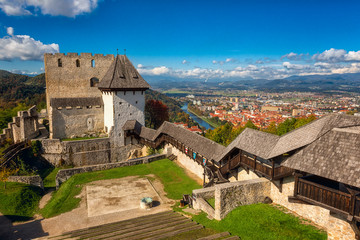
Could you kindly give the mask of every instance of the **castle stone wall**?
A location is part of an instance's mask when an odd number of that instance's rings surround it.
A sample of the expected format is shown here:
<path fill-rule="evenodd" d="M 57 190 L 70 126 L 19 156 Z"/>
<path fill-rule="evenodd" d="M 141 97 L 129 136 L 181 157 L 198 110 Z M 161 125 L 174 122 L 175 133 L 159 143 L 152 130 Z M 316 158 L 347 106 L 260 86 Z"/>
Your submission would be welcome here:
<path fill-rule="evenodd" d="M 125 123 L 129 120 L 137 120 L 140 124 L 145 125 L 145 118 L 144 114 L 145 108 L 145 91 L 118 91 L 114 94 L 112 94 L 113 98 L 113 105 L 114 117 L 117 121 L 113 121 L 114 126 L 112 136 L 115 145 L 122 146 L 125 144 L 124 139 L 124 132 L 122 128 Z M 108 117 L 111 117 L 111 114 L 105 114 L 105 122 L 111 122 L 111 120 L 107 120 Z M 104 102 L 106 100 L 103 98 Z M 108 125 L 108 130 L 110 127 Z"/>
<path fill-rule="evenodd" d="M 16 182 L 23 183 L 36 186 L 42 188 L 40 189 L 44 189 L 42 178 L 38 175 L 34 176 L 10 176 L 7 181 L 10 182 Z"/>
<path fill-rule="evenodd" d="M 47 139 L 41 140 L 42 144 L 43 151 L 42 156 L 49 162 L 55 166 L 62 165 L 83 166 L 87 165 L 102 164 L 107 163 L 124 161 L 128 159 L 129 154 L 131 150 L 137 149 L 141 150 L 141 146 L 137 145 L 129 145 L 121 147 L 112 147 L 111 143 L 109 138 L 101 138 L 97 139 L 93 139 L 76 141 L 61 141 L 57 139 Z"/>
<path fill-rule="evenodd" d="M 50 98 L 62 98 L 101 97 L 101 93 L 96 84 L 91 87 L 90 80 L 93 78 L 97 78 L 100 82 L 103 77 L 114 60 L 114 55 L 107 55 L 105 56 L 101 54 L 82 53 L 79 55 L 76 53 L 69 53 L 66 55 L 62 53 L 56 53 L 54 54 L 45 54 L 44 59 L 46 83 L 47 110 L 49 115 L 50 133 L 50 138 L 57 138 L 56 133 L 53 132 L 55 124 L 53 122 L 52 109 L 50 103 Z M 61 62 L 61 66 L 59 66 L 59 61 Z M 79 65 L 76 64 L 78 59 Z"/>
<path fill-rule="evenodd" d="M 215 219 L 220 220 L 224 218 L 227 214 L 238 206 L 247 205 L 264 202 L 265 198 L 270 195 L 271 185 L 267 179 L 262 178 L 260 179 L 255 179 L 237 182 L 233 182 L 221 184 L 215 186 Z"/>
<path fill-rule="evenodd" d="M 199 164 L 194 160 L 189 157 L 185 154 L 183 153 L 174 146 L 170 144 L 166 144 L 164 147 L 164 149 L 166 149 L 168 153 L 168 155 L 175 154 L 173 155 L 177 156 L 177 162 L 180 164 L 189 171 L 197 176 L 198 178 L 203 179 L 204 177 L 204 170 L 203 166 Z M 207 177 L 205 178 L 205 182 L 207 182 L 209 181 Z"/>
<path fill-rule="evenodd" d="M 53 129 L 53 137 L 60 138 L 68 138 L 72 136 L 80 136 L 86 133 L 102 132 L 104 125 L 104 117 L 103 106 L 86 106 L 82 107 L 65 108 L 57 109 L 52 109 L 52 123 L 57 127 Z"/>
<path fill-rule="evenodd" d="M 331 214 L 329 210 L 318 206 L 306 204 L 298 203 L 290 203 L 287 198 L 292 195 L 293 197 L 295 181 L 293 176 L 283 179 L 282 191 L 281 193 L 275 184 L 271 183 L 271 194 L 270 196 L 273 202 L 281 205 L 301 216 L 312 221 L 325 229 L 328 233 L 328 239 L 355 240 L 355 235 L 349 223 L 342 217 L 337 215 Z"/>
<path fill-rule="evenodd" d="M 4 144 L 6 140 L 10 139 L 14 143 L 16 143 L 34 138 L 39 135 L 38 115 L 36 110 L 36 106 L 32 106 L 31 108 L 26 111 L 18 111 L 17 116 L 13 118 L 12 122 L 8 123 L 8 128 L 3 129 L 3 134 L 0 134 L 0 146 Z"/>

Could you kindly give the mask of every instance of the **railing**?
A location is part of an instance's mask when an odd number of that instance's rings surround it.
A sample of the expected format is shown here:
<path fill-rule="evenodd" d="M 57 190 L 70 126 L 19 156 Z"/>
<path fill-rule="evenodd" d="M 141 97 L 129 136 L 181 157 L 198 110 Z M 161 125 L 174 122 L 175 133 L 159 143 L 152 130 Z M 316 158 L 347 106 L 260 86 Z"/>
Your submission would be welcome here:
<path fill-rule="evenodd" d="M 241 157 L 238 157 L 241 166 L 249 168 L 263 175 L 268 178 L 275 180 L 288 176 L 291 176 L 294 171 L 295 170 L 282 166 L 278 166 L 276 167 L 267 165 L 255 159 L 252 159 L 244 155 L 241 155 Z"/>
<path fill-rule="evenodd" d="M 310 181 L 300 178 L 296 177 L 295 184 L 295 189 L 294 196 L 302 200 L 313 204 L 318 205 L 333 211 L 341 214 L 354 216 L 358 219 L 360 219 L 360 197 L 353 194 L 343 192 L 339 190 L 335 189 Z"/>
<path fill-rule="evenodd" d="M 228 160 L 228 161 L 224 166 L 220 167 L 220 173 L 224 176 L 232 170 L 237 168 L 241 166 L 244 167 L 249 168 L 258 173 L 270 179 L 275 180 L 288 176 L 292 175 L 294 170 L 286 167 L 280 166 L 274 167 L 276 166 L 269 166 L 255 159 L 252 159 L 240 153 Z M 196 154 L 195 160 L 193 156 L 194 151 L 190 148 L 185 146 L 185 145 L 174 138 L 165 134 L 155 140 L 155 142 L 147 140 L 141 138 L 140 141 L 141 143 L 151 147 L 155 148 L 164 142 L 166 142 L 172 145 L 178 149 L 192 159 L 198 163 L 203 165 L 203 158 L 198 154 Z"/>

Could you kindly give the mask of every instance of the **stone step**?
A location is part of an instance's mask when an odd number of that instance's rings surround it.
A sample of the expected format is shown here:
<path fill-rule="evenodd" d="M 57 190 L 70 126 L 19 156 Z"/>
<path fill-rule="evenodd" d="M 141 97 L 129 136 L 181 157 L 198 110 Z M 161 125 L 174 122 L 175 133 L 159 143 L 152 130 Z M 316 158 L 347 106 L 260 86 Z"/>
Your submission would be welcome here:
<path fill-rule="evenodd" d="M 132 224 L 140 224 L 148 222 L 158 221 L 160 219 L 164 218 L 166 219 L 171 218 L 179 215 L 171 211 L 167 211 L 165 212 L 159 213 L 146 216 L 139 217 L 127 220 L 100 225 L 81 229 L 72 231 L 66 232 L 59 236 L 48 237 L 48 239 L 54 240 L 65 239 L 65 236 L 74 235 L 84 233 L 98 229 L 104 229 L 111 228 L 116 226 L 120 226 L 125 227 Z"/>
<path fill-rule="evenodd" d="M 122 230 L 114 231 L 110 233 L 101 234 L 96 236 L 90 237 L 84 237 L 86 238 L 81 237 L 81 239 L 115 239 L 126 238 L 136 235 L 146 233 L 160 229 L 167 228 L 173 226 L 180 225 L 186 223 L 191 223 L 191 220 L 182 218 L 184 219 L 182 219 L 173 221 L 169 221 L 168 223 L 162 223 L 160 224 L 156 223 L 140 226 L 131 230 L 128 229 L 123 231 Z"/>
<path fill-rule="evenodd" d="M 241 239 L 237 236 L 231 236 L 229 237 L 221 239 L 223 240 L 236 240 Z"/>
<path fill-rule="evenodd" d="M 99 231 L 102 234 L 109 233 L 117 231 L 128 232 L 132 231 L 135 229 L 141 229 L 145 226 L 152 226 L 156 223 L 157 224 L 166 223 L 181 220 L 185 218 L 181 216 L 176 214 L 172 214 L 170 215 L 166 215 L 155 218 L 150 219 L 146 221 L 139 221 L 135 223 L 130 223 L 123 225 L 121 222 L 115 225 L 112 225 L 104 227 L 100 226 L 94 229 L 91 229 L 87 231 L 78 233 L 74 233 L 67 236 L 74 237 L 89 237 L 99 235 Z"/>
<path fill-rule="evenodd" d="M 120 238 L 110 239 L 108 240 L 123 239 L 129 240 L 146 239 L 150 239 L 148 238 L 155 239 L 159 239 L 164 238 L 163 235 L 167 233 L 175 234 L 175 235 L 179 233 L 178 231 L 179 231 L 191 228 L 192 227 L 196 227 L 196 229 L 204 228 L 203 227 L 203 226 L 198 224 L 195 222 L 188 222 L 188 223 L 177 225 L 170 227 L 171 226 L 168 227 L 149 232 L 145 233 L 141 235 L 137 235 L 132 237 Z M 186 230 L 189 231 L 191 230 Z"/>
<path fill-rule="evenodd" d="M 230 236 L 230 233 L 228 232 L 222 232 L 220 233 L 219 233 L 205 237 L 203 237 L 196 240 L 212 240 L 228 236 Z"/>
<path fill-rule="evenodd" d="M 188 227 L 183 228 L 178 230 L 172 231 L 155 236 L 147 238 L 141 239 L 144 240 L 156 240 L 171 237 L 175 236 L 179 234 L 195 230 L 198 230 L 203 228 L 203 226 L 199 224 L 196 224 L 196 225 Z"/>

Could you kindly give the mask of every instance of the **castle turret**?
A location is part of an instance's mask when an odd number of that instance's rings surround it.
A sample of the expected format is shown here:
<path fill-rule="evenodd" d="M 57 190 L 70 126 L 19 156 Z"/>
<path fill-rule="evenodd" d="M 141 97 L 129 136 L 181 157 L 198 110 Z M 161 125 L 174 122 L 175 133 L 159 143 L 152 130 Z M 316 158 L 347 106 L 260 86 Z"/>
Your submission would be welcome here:
<path fill-rule="evenodd" d="M 149 89 L 150 85 L 144 80 L 129 60 L 125 55 L 118 55 L 98 85 L 98 87 L 101 91 L 104 104 L 104 129 L 113 139 L 117 146 L 121 146 L 125 144 L 125 137 L 122 128 L 126 121 L 131 120 L 136 120 L 145 126 L 145 116 L 144 112 L 145 108 L 145 90 Z"/>

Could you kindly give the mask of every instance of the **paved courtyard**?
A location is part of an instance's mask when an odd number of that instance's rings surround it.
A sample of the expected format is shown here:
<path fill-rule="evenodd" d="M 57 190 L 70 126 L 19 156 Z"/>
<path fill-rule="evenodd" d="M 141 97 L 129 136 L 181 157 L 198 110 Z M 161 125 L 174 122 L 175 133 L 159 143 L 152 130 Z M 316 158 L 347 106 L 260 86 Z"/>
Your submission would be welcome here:
<path fill-rule="evenodd" d="M 111 213 L 128 211 L 129 210 L 140 209 L 140 200 L 144 197 L 151 197 L 155 202 L 155 206 L 163 203 L 162 202 L 161 198 L 153 186 L 147 178 L 123 178 L 118 180 L 96 182 L 96 183 L 86 186 L 87 202 L 88 217 L 92 217 Z"/>

